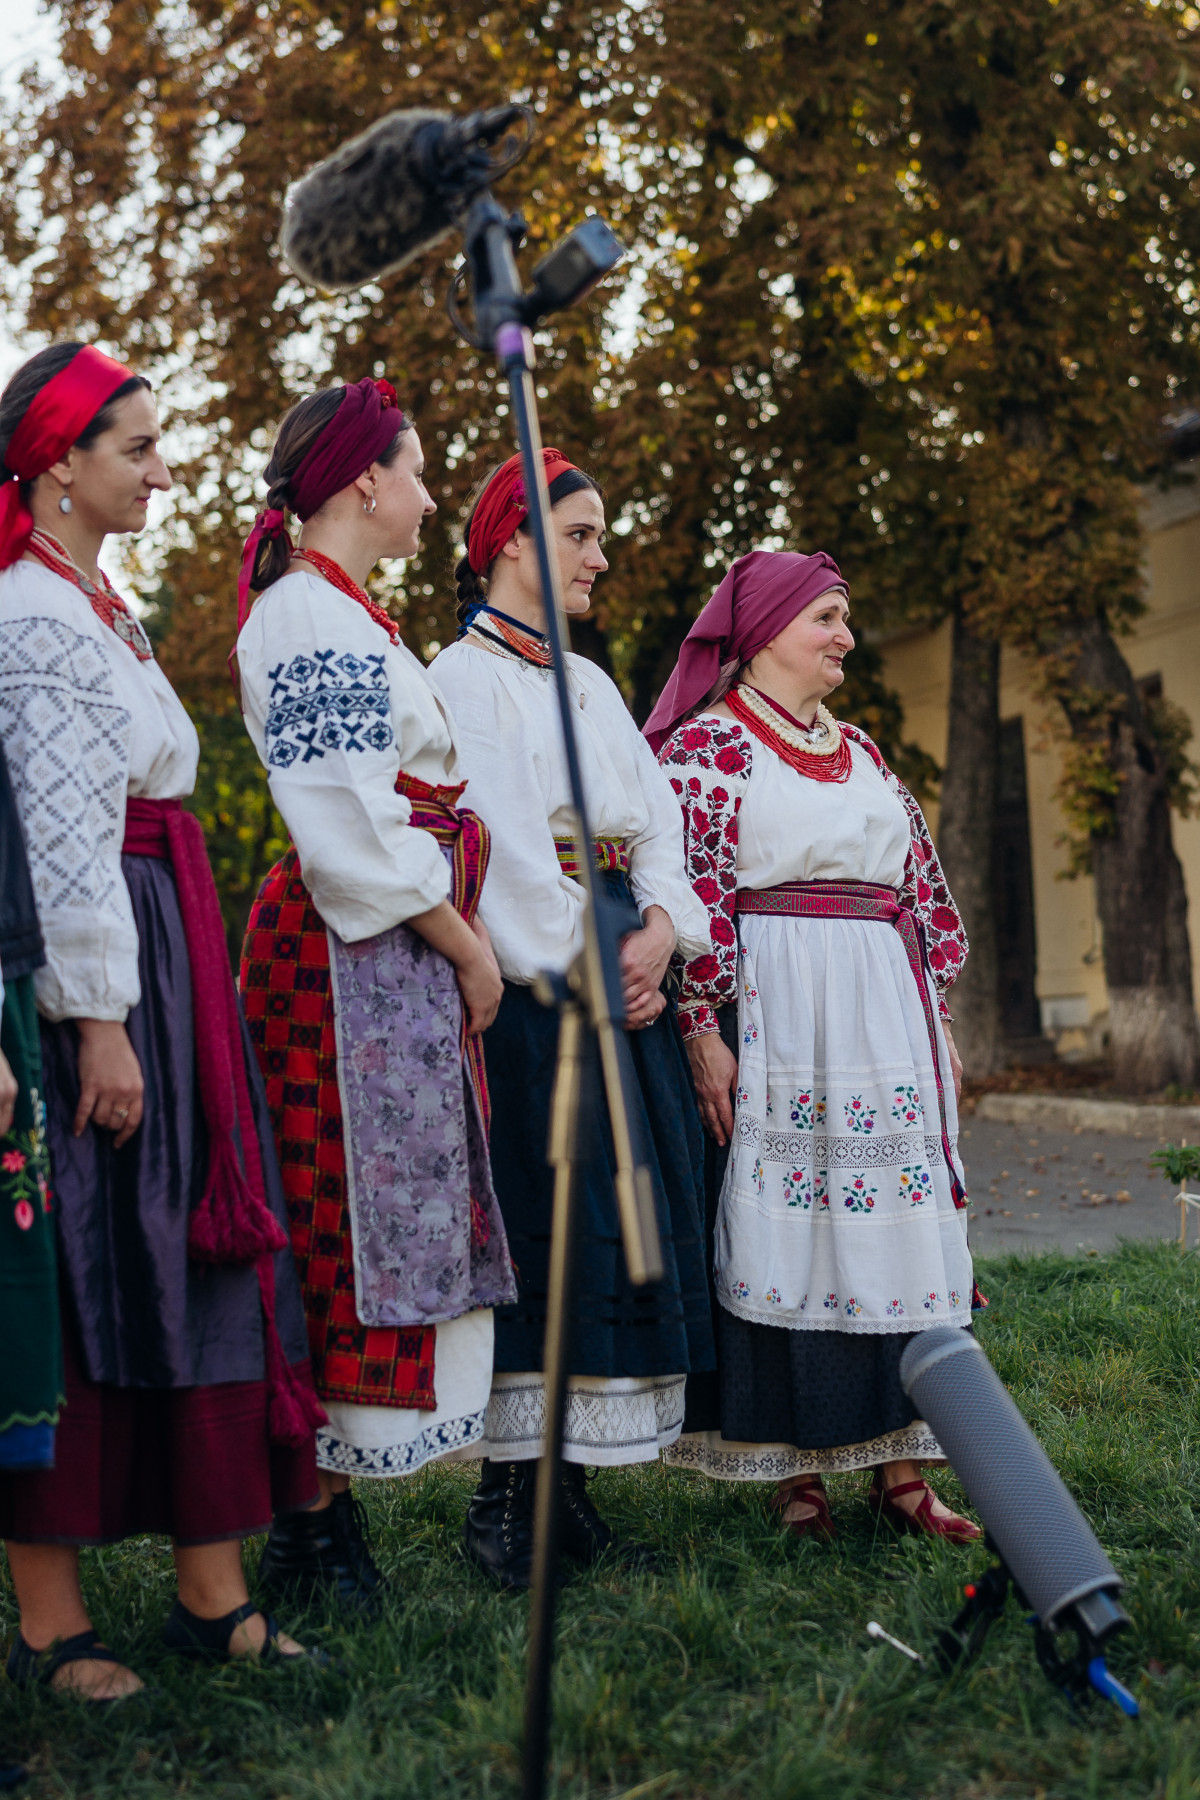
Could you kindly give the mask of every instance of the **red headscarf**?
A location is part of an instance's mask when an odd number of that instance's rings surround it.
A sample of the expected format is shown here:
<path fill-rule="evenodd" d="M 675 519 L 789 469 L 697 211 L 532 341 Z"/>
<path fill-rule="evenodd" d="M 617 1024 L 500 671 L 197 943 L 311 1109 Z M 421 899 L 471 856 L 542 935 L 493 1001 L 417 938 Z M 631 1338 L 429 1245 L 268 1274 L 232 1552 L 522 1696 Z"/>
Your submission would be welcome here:
<path fill-rule="evenodd" d="M 836 562 L 823 551 L 808 555 L 788 552 L 755 551 L 736 560 L 696 620 L 681 647 L 677 663 L 643 730 L 656 755 L 677 725 L 694 713 L 716 686 L 722 670 L 729 665 L 742 666 L 772 641 L 794 617 L 833 588 L 847 589 Z"/>
<path fill-rule="evenodd" d="M 519 454 L 506 461 L 488 482 L 474 510 L 469 531 L 467 550 L 470 567 L 477 574 L 484 573 L 527 516 L 528 506 L 522 474 L 522 460 Z M 547 487 L 562 473 L 577 468 L 558 450 L 547 446 L 542 453 Z"/>
<path fill-rule="evenodd" d="M 354 384 L 344 386 L 338 408 L 289 482 L 293 510 L 302 523 L 311 517 L 324 503 L 358 478 L 394 441 L 403 423 L 395 390 L 388 380 L 365 378 Z M 259 514 L 243 550 L 238 585 L 238 632 L 248 616 L 252 573 L 260 540 L 281 535 L 287 538 L 284 509 L 270 508 Z"/>
<path fill-rule="evenodd" d="M 10 441 L 0 473 L 0 570 L 21 559 L 33 530 L 33 516 L 20 500 L 20 482 L 35 480 L 66 455 L 114 392 L 132 378 L 130 369 L 87 344 L 33 398 Z"/>

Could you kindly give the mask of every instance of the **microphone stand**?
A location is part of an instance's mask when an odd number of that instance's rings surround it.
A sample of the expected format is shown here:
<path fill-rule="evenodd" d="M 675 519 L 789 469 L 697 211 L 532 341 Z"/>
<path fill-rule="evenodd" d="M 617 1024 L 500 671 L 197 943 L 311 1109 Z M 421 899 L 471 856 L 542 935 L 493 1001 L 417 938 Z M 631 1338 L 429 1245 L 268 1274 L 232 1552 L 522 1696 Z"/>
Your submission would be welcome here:
<path fill-rule="evenodd" d="M 536 1489 L 534 1551 L 523 1749 L 523 1800 L 544 1800 L 548 1756 L 559 1545 L 560 1487 L 569 1362 L 576 1182 L 587 1157 L 585 1130 L 593 1124 L 595 1063 L 599 1064 L 616 1161 L 615 1190 L 630 1282 L 639 1285 L 661 1279 L 663 1268 L 651 1173 L 637 1150 L 631 1101 L 632 1064 L 622 1028 L 625 1018 L 618 953 L 620 938 L 642 924 L 634 907 L 614 901 L 600 886 L 594 860 L 565 660 L 567 624 L 549 525 L 550 510 L 534 384 L 533 319 L 587 291 L 602 270 L 571 291 L 543 278 L 558 251 L 537 268 L 533 293 L 523 291 L 512 252 L 524 226 L 506 216 L 486 190 L 470 204 L 463 226 L 476 330 L 470 334 L 451 302 L 451 318 L 465 337 L 494 353 L 507 383 L 523 469 L 529 524 L 534 538 L 570 789 L 578 876 L 585 895 L 582 950 L 566 976 L 544 973 L 534 986 L 538 999 L 559 1009 L 559 1035 L 547 1158 L 555 1171 L 544 1355 L 545 1436 Z M 572 237 L 596 242 L 600 221 L 590 220 Z"/>

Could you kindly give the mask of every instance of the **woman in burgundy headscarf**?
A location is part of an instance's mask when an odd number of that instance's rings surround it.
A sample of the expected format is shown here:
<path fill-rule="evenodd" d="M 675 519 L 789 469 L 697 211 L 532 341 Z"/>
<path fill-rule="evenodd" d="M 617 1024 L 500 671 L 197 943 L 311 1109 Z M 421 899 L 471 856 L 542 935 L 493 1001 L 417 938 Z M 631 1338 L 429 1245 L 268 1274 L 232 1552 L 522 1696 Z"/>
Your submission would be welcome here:
<path fill-rule="evenodd" d="M 692 886 L 709 909 L 714 950 L 683 968 L 680 1014 L 709 1141 L 709 1211 L 718 1334 L 718 1375 L 689 1384 L 685 1432 L 669 1460 L 728 1480 L 776 1479 L 785 1524 L 798 1535 L 834 1533 L 822 1473 L 872 1467 L 871 1506 L 898 1527 L 964 1541 L 980 1533 L 937 1501 L 918 1471 L 941 1450 L 900 1387 L 898 1361 L 913 1332 L 971 1320 L 973 1285 L 956 1140 L 958 1067 L 944 995 L 961 966 L 967 943 L 919 808 L 863 731 L 835 721 L 822 702 L 842 681 L 844 658 L 853 650 L 846 585 L 830 556 L 755 552 L 736 562 L 694 625 L 645 731 L 681 800 Z"/>
<path fill-rule="evenodd" d="M 55 1214 L 66 1389 L 53 1468 L 0 1475 L 0 1520 L 22 1619 L 7 1671 L 21 1684 L 39 1681 L 101 1701 L 140 1685 L 91 1627 L 79 1588 L 78 1547 L 157 1531 L 173 1536 L 180 1597 L 165 1631 L 170 1648 L 201 1655 L 300 1653 L 247 1599 L 240 1540 L 267 1527 L 274 1508 L 305 1504 L 316 1492 L 313 1427 L 320 1414 L 309 1375 L 303 1319 L 262 1086 L 245 1037 L 227 959 L 219 907 L 198 821 L 182 809 L 197 774 L 197 732 L 155 660 L 147 635 L 97 564 L 106 534 L 141 531 L 152 492 L 170 487 L 149 384 L 92 347 L 69 343 L 45 349 L 18 370 L 0 397 L 0 729 L 28 853 L 46 961 L 34 973 L 51 1180 L 16 1202 L 16 1226 L 32 1229 L 35 1200 Z"/>
<path fill-rule="evenodd" d="M 479 1038 L 500 1003 L 500 975 L 476 910 L 489 852 L 488 831 L 466 806 L 452 718 L 429 674 L 364 586 L 377 559 L 411 557 L 433 503 L 423 483 L 421 441 L 387 381 L 366 379 L 305 397 L 282 420 L 266 475 L 271 491 L 243 556 L 237 654 L 246 723 L 294 845 L 264 880 L 248 925 L 240 983 L 274 1118 L 319 1394 L 330 1416 L 317 1435 L 321 1504 L 276 1516 L 260 1570 L 269 1588 L 323 1588 L 357 1611 L 375 1610 L 382 1593 L 350 1478 L 409 1476 L 434 1459 L 468 1452 L 482 1436 L 492 1369 L 493 1309 L 516 1291 L 486 1153 L 487 1102 Z M 295 546 L 283 528 L 288 509 L 302 522 Z"/>

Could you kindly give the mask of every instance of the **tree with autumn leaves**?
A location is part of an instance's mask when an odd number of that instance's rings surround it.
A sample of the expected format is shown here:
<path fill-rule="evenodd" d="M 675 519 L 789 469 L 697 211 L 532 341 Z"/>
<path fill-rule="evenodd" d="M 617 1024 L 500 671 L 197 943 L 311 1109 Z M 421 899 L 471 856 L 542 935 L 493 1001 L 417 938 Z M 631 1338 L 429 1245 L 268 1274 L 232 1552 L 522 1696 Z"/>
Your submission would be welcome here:
<path fill-rule="evenodd" d="M 270 847 L 271 822 L 238 732 L 225 675 L 237 549 L 253 509 L 270 426 L 299 388 L 386 369 L 415 410 L 442 510 L 390 597 L 418 649 L 446 641 L 454 538 L 466 490 L 510 445 L 494 369 L 452 337 L 441 303 L 451 261 L 440 248 L 381 287 L 335 303 L 305 292 L 281 264 L 274 245 L 286 182 L 392 107 L 528 101 L 540 120 L 533 151 L 500 192 L 526 213 L 534 255 L 591 208 L 607 216 L 630 247 L 629 292 L 557 320 L 540 345 L 545 436 L 595 468 L 607 489 L 618 548 L 586 649 L 612 666 L 642 717 L 725 561 L 756 543 L 831 549 L 848 575 L 865 637 L 854 688 L 839 700 L 918 781 L 931 773 L 904 744 L 899 707 L 880 681 L 871 628 L 954 619 L 954 694 L 939 838 L 975 947 L 955 1009 L 975 1068 L 995 1059 L 997 1030 L 990 860 L 995 793 L 998 644 L 1023 649 L 1063 726 L 1064 801 L 1097 884 L 1118 1078 L 1132 1086 L 1194 1079 L 1197 1050 L 1182 874 L 1170 840 L 1170 802 L 1184 793 L 1179 721 L 1146 711 L 1120 650 L 1120 630 L 1140 606 L 1137 483 L 1160 477 L 1163 410 L 1196 383 L 1195 275 L 1197 14 L 1172 0 L 983 0 L 969 8 L 928 0 L 764 0 L 746 13 L 699 5 L 337 4 L 58 0 L 65 82 L 30 82 L 5 137 L 0 229 L 34 329 L 93 333 L 155 371 L 190 450 L 156 594 L 159 651 L 214 749 L 231 891 Z"/>

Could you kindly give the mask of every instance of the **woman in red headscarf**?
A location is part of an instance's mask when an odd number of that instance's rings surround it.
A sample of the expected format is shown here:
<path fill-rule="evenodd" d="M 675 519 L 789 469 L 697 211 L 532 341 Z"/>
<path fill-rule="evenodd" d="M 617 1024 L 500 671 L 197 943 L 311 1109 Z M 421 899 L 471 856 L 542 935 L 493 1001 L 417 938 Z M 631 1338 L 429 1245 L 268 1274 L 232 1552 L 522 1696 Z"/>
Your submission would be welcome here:
<path fill-rule="evenodd" d="M 965 1541 L 980 1532 L 937 1502 L 917 1466 L 941 1454 L 899 1383 L 899 1358 L 914 1332 L 949 1323 L 970 1326 L 973 1288 L 955 1107 L 959 1071 L 945 998 L 966 953 L 965 936 L 918 806 L 864 732 L 835 720 L 824 706 L 854 646 L 846 585 L 830 556 L 755 552 L 737 561 L 695 623 L 645 731 L 681 802 L 691 884 L 709 911 L 713 950 L 683 967 L 680 1012 L 709 1143 L 709 1207 L 719 1372 L 691 1388 L 685 1431 L 670 1460 L 727 1480 L 778 1480 L 777 1504 L 795 1534 L 833 1535 L 823 1473 L 873 1467 L 872 1507 L 899 1527 Z"/>
<path fill-rule="evenodd" d="M 246 723 L 294 845 L 266 878 L 249 919 L 241 987 L 275 1122 L 316 1377 L 329 1420 L 317 1435 L 321 1504 L 276 1516 L 260 1570 L 269 1588 L 326 1589 L 360 1612 L 376 1609 L 381 1587 L 350 1478 L 411 1475 L 433 1459 L 469 1453 L 482 1434 L 492 1366 L 492 1309 L 514 1293 L 508 1249 L 489 1173 L 480 1033 L 493 1019 L 501 980 L 476 908 L 489 852 L 487 831 L 461 801 L 464 784 L 450 713 L 422 664 L 364 586 L 377 559 L 411 557 L 433 503 L 424 487 L 421 441 L 387 381 L 366 380 L 308 395 L 282 421 L 266 474 L 271 494 L 244 553 L 237 655 Z M 289 509 L 302 524 L 294 547 L 283 525 Z"/>
<path fill-rule="evenodd" d="M 8 1674 L 103 1700 L 131 1692 L 139 1683 L 92 1629 L 79 1589 L 77 1546 L 159 1531 L 174 1538 L 180 1598 L 165 1630 L 171 1648 L 202 1655 L 300 1653 L 248 1600 L 239 1541 L 266 1528 L 273 1510 L 313 1498 L 315 1399 L 265 1100 L 230 978 L 218 901 L 197 821 L 182 810 L 197 773 L 198 738 L 140 626 L 97 562 L 107 534 L 141 531 L 152 494 L 170 486 L 149 384 L 92 347 L 63 343 L 25 363 L 0 396 L 0 728 L 28 853 L 46 960 L 34 975 L 51 1180 L 39 1199 L 55 1216 L 67 1396 L 52 1470 L 0 1474 L 0 1520 L 22 1618 Z M 15 1205 L 17 1227 L 33 1224 L 28 1196 Z"/>
<path fill-rule="evenodd" d="M 621 951 L 631 1049 L 668 1273 L 655 1287 L 635 1289 L 626 1274 L 614 1199 L 612 1142 L 600 1132 L 576 1199 L 580 1245 L 564 1445 L 562 1542 L 568 1555 L 593 1563 L 614 1541 L 587 1492 L 584 1468 L 652 1460 L 680 1431 L 688 1375 L 712 1366 L 711 1328 L 703 1254 L 701 1174 L 703 1143 L 677 1024 L 661 989 L 669 958 L 708 949 L 707 916 L 688 886 L 674 798 L 613 682 L 581 655 L 566 658 L 594 844 L 576 846 L 541 589 L 519 458 L 511 458 L 484 484 L 466 527 L 467 554 L 458 567 L 460 637 L 431 667 L 454 713 L 472 800 L 493 833 L 494 850 L 482 907 L 505 981 L 503 1002 L 484 1042 L 494 1104 L 491 1152 L 496 1187 L 518 1270 L 519 1298 L 496 1314 L 496 1372 L 487 1417 L 482 1478 L 465 1523 L 468 1554 L 507 1587 L 530 1584 L 533 1494 L 544 1425 L 543 1354 L 553 1176 L 545 1158 L 558 1032 L 556 1015 L 537 1003 L 531 985 L 540 969 L 564 971 L 580 948 L 583 892 L 575 877 L 580 853 L 593 855 L 605 886 L 641 913 L 642 929 L 626 936 Z M 568 615 L 586 614 L 594 581 L 605 571 L 603 501 L 594 482 L 554 449 L 544 453 L 554 544 Z M 625 1559 L 642 1562 L 645 1553 L 627 1545 Z"/>

